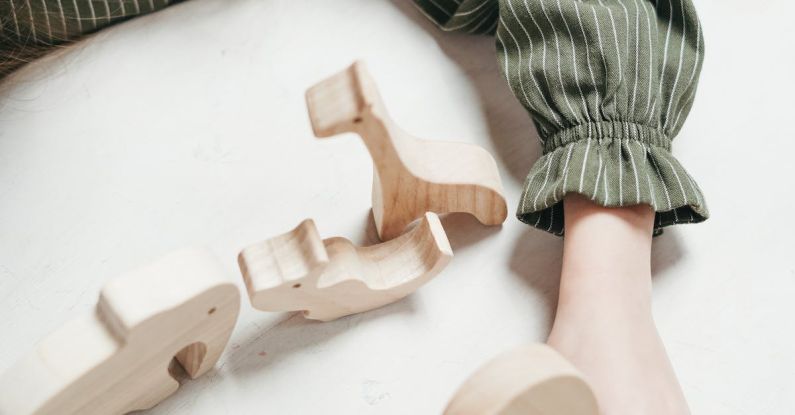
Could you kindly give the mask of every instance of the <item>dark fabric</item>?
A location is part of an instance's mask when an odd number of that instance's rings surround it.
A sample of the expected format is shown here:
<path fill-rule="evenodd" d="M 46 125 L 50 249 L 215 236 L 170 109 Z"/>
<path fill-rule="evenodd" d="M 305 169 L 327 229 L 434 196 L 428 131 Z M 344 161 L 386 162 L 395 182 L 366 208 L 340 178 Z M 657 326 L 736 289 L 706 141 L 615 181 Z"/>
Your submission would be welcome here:
<path fill-rule="evenodd" d="M 181 1 L 182 0 L 0 0 L 0 79 L 26 63 L 45 54 L 56 46 L 66 44 L 101 29 L 136 16 L 156 11 Z"/>

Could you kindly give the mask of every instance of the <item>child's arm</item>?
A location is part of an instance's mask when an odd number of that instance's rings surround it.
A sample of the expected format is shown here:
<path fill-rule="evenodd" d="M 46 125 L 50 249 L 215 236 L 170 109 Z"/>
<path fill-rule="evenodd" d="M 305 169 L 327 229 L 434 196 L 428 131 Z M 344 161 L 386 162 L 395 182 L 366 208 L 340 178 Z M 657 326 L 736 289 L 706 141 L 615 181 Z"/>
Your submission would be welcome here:
<path fill-rule="evenodd" d="M 690 413 L 653 321 L 651 310 L 651 281 L 650 260 L 654 211 L 645 205 L 616 208 L 604 208 L 575 193 L 564 198 L 565 224 L 564 255 L 557 315 L 548 343 L 564 355 L 587 376 L 599 400 L 603 414 L 683 415 Z"/>

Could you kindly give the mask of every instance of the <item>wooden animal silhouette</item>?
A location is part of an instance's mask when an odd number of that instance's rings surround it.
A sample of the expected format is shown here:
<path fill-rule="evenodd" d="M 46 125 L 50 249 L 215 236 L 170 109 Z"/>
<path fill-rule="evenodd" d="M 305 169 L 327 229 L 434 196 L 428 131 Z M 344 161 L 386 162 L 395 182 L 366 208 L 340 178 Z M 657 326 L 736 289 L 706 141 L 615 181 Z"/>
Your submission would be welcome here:
<path fill-rule="evenodd" d="M 469 212 L 485 225 L 499 225 L 507 218 L 507 209 L 500 177 L 494 158 L 483 148 L 470 144 L 421 140 L 413 137 L 398 127 L 389 116 L 374 83 L 362 63 L 356 62 L 346 70 L 323 81 L 308 90 L 306 96 L 312 126 L 316 137 L 327 137 L 346 132 L 355 132 L 361 136 L 373 160 L 374 172 L 372 207 L 378 233 L 382 240 L 388 240 L 400 235 L 408 224 L 428 211 L 439 213 L 458 212 Z"/>
<path fill-rule="evenodd" d="M 582 376 L 569 362 L 548 346 L 539 344 L 526 346 L 501 354 L 476 371 L 458 390 L 445 411 L 445 415 L 600 415 L 594 394 Z"/>
<path fill-rule="evenodd" d="M 379 307 L 396 301 L 408 295 L 437 275 L 449 262 L 453 254 L 444 230 L 437 216 L 432 213 L 427 213 L 415 228 L 393 240 L 369 247 L 356 247 L 347 239 L 338 237 L 321 240 L 313 221 L 308 219 L 290 232 L 248 247 L 240 253 L 238 260 L 252 304 L 257 309 L 269 311 L 304 311 L 306 318 L 326 321 Z"/>
<path fill-rule="evenodd" d="M 179 383 L 171 374 L 183 372 L 193 379 L 213 368 L 229 338 L 239 313 L 240 296 L 237 287 L 225 279 L 223 270 L 211 253 L 201 250 L 187 250 L 172 254 L 151 265 L 112 280 L 102 290 L 95 312 L 69 322 L 47 337 L 26 356 L 0 378 L 0 415 L 64 414 L 119 414 L 150 408 L 177 390 Z"/>

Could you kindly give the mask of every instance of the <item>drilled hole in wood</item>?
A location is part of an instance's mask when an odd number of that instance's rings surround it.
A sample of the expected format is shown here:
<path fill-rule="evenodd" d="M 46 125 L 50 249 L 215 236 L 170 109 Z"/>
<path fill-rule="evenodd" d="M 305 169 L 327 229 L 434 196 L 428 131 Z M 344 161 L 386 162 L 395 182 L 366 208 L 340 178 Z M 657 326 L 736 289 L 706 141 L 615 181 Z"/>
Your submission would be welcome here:
<path fill-rule="evenodd" d="M 291 287 L 296 288 L 300 288 L 301 286 L 300 282 L 295 284 Z"/>

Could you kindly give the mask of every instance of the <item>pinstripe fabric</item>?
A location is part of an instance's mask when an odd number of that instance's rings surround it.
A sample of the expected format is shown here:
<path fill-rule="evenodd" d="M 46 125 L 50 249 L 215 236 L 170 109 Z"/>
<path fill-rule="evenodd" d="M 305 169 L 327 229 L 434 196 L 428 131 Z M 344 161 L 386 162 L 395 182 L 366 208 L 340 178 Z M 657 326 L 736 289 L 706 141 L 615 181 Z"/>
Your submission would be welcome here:
<path fill-rule="evenodd" d="M 84 35 L 95 32 L 110 25 L 138 15 L 153 12 L 182 0 L 0 0 L 0 56 L 4 61 L 0 69 L 0 77 L 5 76 L 28 61 L 41 55 L 55 46 L 76 40 Z"/>
<path fill-rule="evenodd" d="M 533 117 L 543 143 L 543 155 L 529 171 L 517 214 L 519 219 L 538 228 L 560 235 L 564 229 L 563 196 L 568 193 L 580 193 L 604 206 L 651 205 L 656 211 L 655 232 L 668 225 L 701 222 L 709 216 L 702 194 L 695 182 L 670 152 L 671 141 L 680 130 L 692 105 L 703 60 L 703 34 L 691 0 L 414 0 L 419 8 L 445 30 L 496 34 L 498 58 L 504 75 L 517 98 Z"/>

